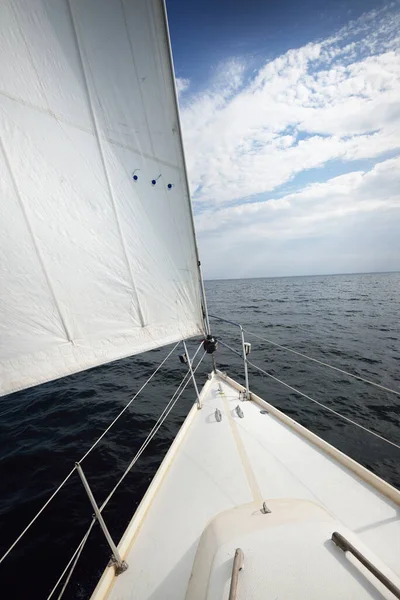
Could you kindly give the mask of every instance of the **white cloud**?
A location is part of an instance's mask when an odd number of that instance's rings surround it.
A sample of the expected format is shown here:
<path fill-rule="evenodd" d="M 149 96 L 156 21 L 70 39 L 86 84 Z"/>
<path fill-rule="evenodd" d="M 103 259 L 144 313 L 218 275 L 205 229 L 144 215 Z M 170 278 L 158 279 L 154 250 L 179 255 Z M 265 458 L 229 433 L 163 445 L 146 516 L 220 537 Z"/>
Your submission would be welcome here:
<path fill-rule="evenodd" d="M 190 84 L 190 80 L 187 78 L 181 78 L 177 77 L 176 80 L 176 87 L 178 94 L 179 97 L 189 88 Z"/>
<path fill-rule="evenodd" d="M 182 113 L 184 138 L 194 201 L 199 205 L 225 204 L 265 192 L 271 192 L 305 170 L 323 166 L 330 160 L 350 161 L 358 159 L 376 158 L 386 152 L 400 148 L 400 59 L 399 50 L 400 13 L 392 10 L 375 11 L 348 25 L 332 38 L 291 50 L 262 66 L 255 75 L 245 81 L 245 63 L 235 60 L 219 66 L 208 89 L 186 101 Z"/>
<path fill-rule="evenodd" d="M 398 233 L 400 222 L 400 157 L 378 163 L 369 171 L 356 171 L 333 178 L 325 182 L 308 185 L 302 190 L 270 201 L 249 203 L 233 207 L 208 209 L 196 218 L 203 265 L 208 277 L 244 277 L 266 275 L 300 274 L 368 270 L 387 270 L 400 268 L 400 237 Z"/>
<path fill-rule="evenodd" d="M 249 75 L 250 66 L 237 59 L 228 61 L 213 71 L 209 85 L 200 93 L 185 95 L 182 112 L 183 132 L 202 260 L 206 277 L 233 277 L 375 270 L 400 270 L 400 158 L 394 158 L 400 150 L 400 4 L 393 3 L 386 8 L 373 11 L 350 23 L 330 38 L 307 44 L 266 62 Z"/>

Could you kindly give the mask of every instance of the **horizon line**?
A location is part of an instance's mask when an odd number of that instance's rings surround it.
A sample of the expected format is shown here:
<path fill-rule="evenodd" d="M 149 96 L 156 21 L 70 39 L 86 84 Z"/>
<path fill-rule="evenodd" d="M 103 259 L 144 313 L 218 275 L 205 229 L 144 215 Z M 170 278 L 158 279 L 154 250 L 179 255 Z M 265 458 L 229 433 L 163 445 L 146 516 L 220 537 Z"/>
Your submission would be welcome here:
<path fill-rule="evenodd" d="M 226 277 L 204 278 L 204 282 L 211 281 L 231 281 L 240 280 L 263 279 L 290 278 L 297 277 L 325 277 L 330 276 L 353 275 L 362 275 L 393 274 L 400 273 L 400 270 L 392 270 L 388 271 L 370 271 L 354 272 L 324 273 L 307 274 L 289 275 L 279 275 L 240 277 Z"/>

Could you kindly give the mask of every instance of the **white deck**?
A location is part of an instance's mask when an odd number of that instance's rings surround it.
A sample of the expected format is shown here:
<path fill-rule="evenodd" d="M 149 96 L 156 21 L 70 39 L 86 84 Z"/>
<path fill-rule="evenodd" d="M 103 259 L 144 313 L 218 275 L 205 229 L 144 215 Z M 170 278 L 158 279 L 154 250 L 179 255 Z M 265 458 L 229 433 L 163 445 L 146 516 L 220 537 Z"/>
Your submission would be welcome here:
<path fill-rule="evenodd" d="M 282 505 L 277 499 L 306 500 L 318 505 L 326 516 L 325 525 L 302 525 L 293 540 L 293 527 L 286 540 L 285 528 L 271 530 L 263 539 L 271 545 L 269 556 L 275 556 L 272 562 L 266 557 L 263 564 L 265 576 L 274 582 L 268 593 L 258 578 L 258 597 L 251 584 L 238 595 L 238 600 L 254 598 L 395 598 L 371 576 L 352 564 L 330 539 L 333 530 L 346 531 L 399 586 L 400 572 L 400 493 L 296 424 L 298 432 L 280 420 L 286 418 L 274 409 L 266 415 L 259 411 L 264 407 L 256 401 L 240 402 L 238 391 L 231 382 L 215 374 L 202 391 L 203 410 L 193 408 L 119 546 L 129 566 L 128 571 L 117 577 L 113 576 L 113 568 L 107 568 L 93 596 L 97 600 L 184 600 L 201 535 L 209 523 L 219 514 L 253 502 L 253 515 L 263 503 L 273 506 L 271 515 L 259 515 L 261 520 L 276 519 Z M 231 546 L 227 556 L 216 555 L 215 567 L 225 560 L 227 566 L 219 572 L 224 579 L 223 592 L 211 577 L 208 592 L 197 597 L 212 599 L 227 598 L 232 561 L 226 559 L 233 556 L 236 545 Z M 308 581 L 299 586 L 298 571 L 306 572 L 308 563 Z M 239 403 L 245 418 L 239 418 L 234 410 Z M 217 423 L 215 416 L 216 407 L 222 412 L 222 421 Z M 295 579 L 290 587 L 286 574 L 290 571 Z M 252 570 L 245 567 L 243 577 L 249 578 Z M 315 543 L 308 553 L 308 542 L 315 538 Z M 347 461 L 349 468 L 358 470 L 359 476 L 343 465 Z M 338 585 L 346 581 L 346 594 Z M 253 543 L 266 547 L 258 537 Z"/>

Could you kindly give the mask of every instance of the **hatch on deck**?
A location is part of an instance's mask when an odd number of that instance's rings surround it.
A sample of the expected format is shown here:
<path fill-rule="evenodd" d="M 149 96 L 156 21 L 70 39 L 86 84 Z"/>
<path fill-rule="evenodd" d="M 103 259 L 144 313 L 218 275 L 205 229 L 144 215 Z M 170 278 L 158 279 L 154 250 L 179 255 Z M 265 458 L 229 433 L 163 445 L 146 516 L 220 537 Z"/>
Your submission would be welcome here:
<path fill-rule="evenodd" d="M 323 508 L 313 502 L 293 499 L 276 499 L 265 502 L 271 512 L 266 513 L 255 502 L 223 512 L 213 519 L 202 534 L 195 558 L 185 600 L 218 600 L 231 598 L 253 600 L 282 598 L 286 600 L 293 599 L 370 599 L 394 598 L 393 594 L 371 573 L 357 561 L 337 547 L 331 539 L 333 532 L 338 531 L 360 549 L 376 568 L 396 584 L 398 579 L 393 572 L 366 548 L 359 539 Z M 237 576 L 238 566 L 234 564 L 235 549 L 240 549 L 243 554 L 243 567 Z M 236 593 L 229 596 L 232 580 L 236 576 L 238 580 Z"/>

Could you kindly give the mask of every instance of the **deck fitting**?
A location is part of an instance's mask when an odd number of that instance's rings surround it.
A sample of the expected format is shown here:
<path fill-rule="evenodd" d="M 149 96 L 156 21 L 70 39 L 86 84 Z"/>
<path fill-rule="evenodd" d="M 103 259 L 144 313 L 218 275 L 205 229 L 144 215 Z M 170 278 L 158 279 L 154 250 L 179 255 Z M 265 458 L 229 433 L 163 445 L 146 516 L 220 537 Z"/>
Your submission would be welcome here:
<path fill-rule="evenodd" d="M 238 404 L 235 410 L 236 412 L 236 413 L 239 417 L 240 418 L 244 418 L 244 414 L 242 410 Z"/>
<path fill-rule="evenodd" d="M 126 561 L 122 560 L 124 561 L 118 562 L 117 559 L 113 556 L 111 556 L 108 566 L 114 566 L 116 575 L 120 575 L 128 569 L 128 565 Z"/>
<path fill-rule="evenodd" d="M 264 500 L 261 510 L 260 508 L 260 512 L 263 514 L 267 514 L 271 513 L 271 511 L 267 506 Z"/>

